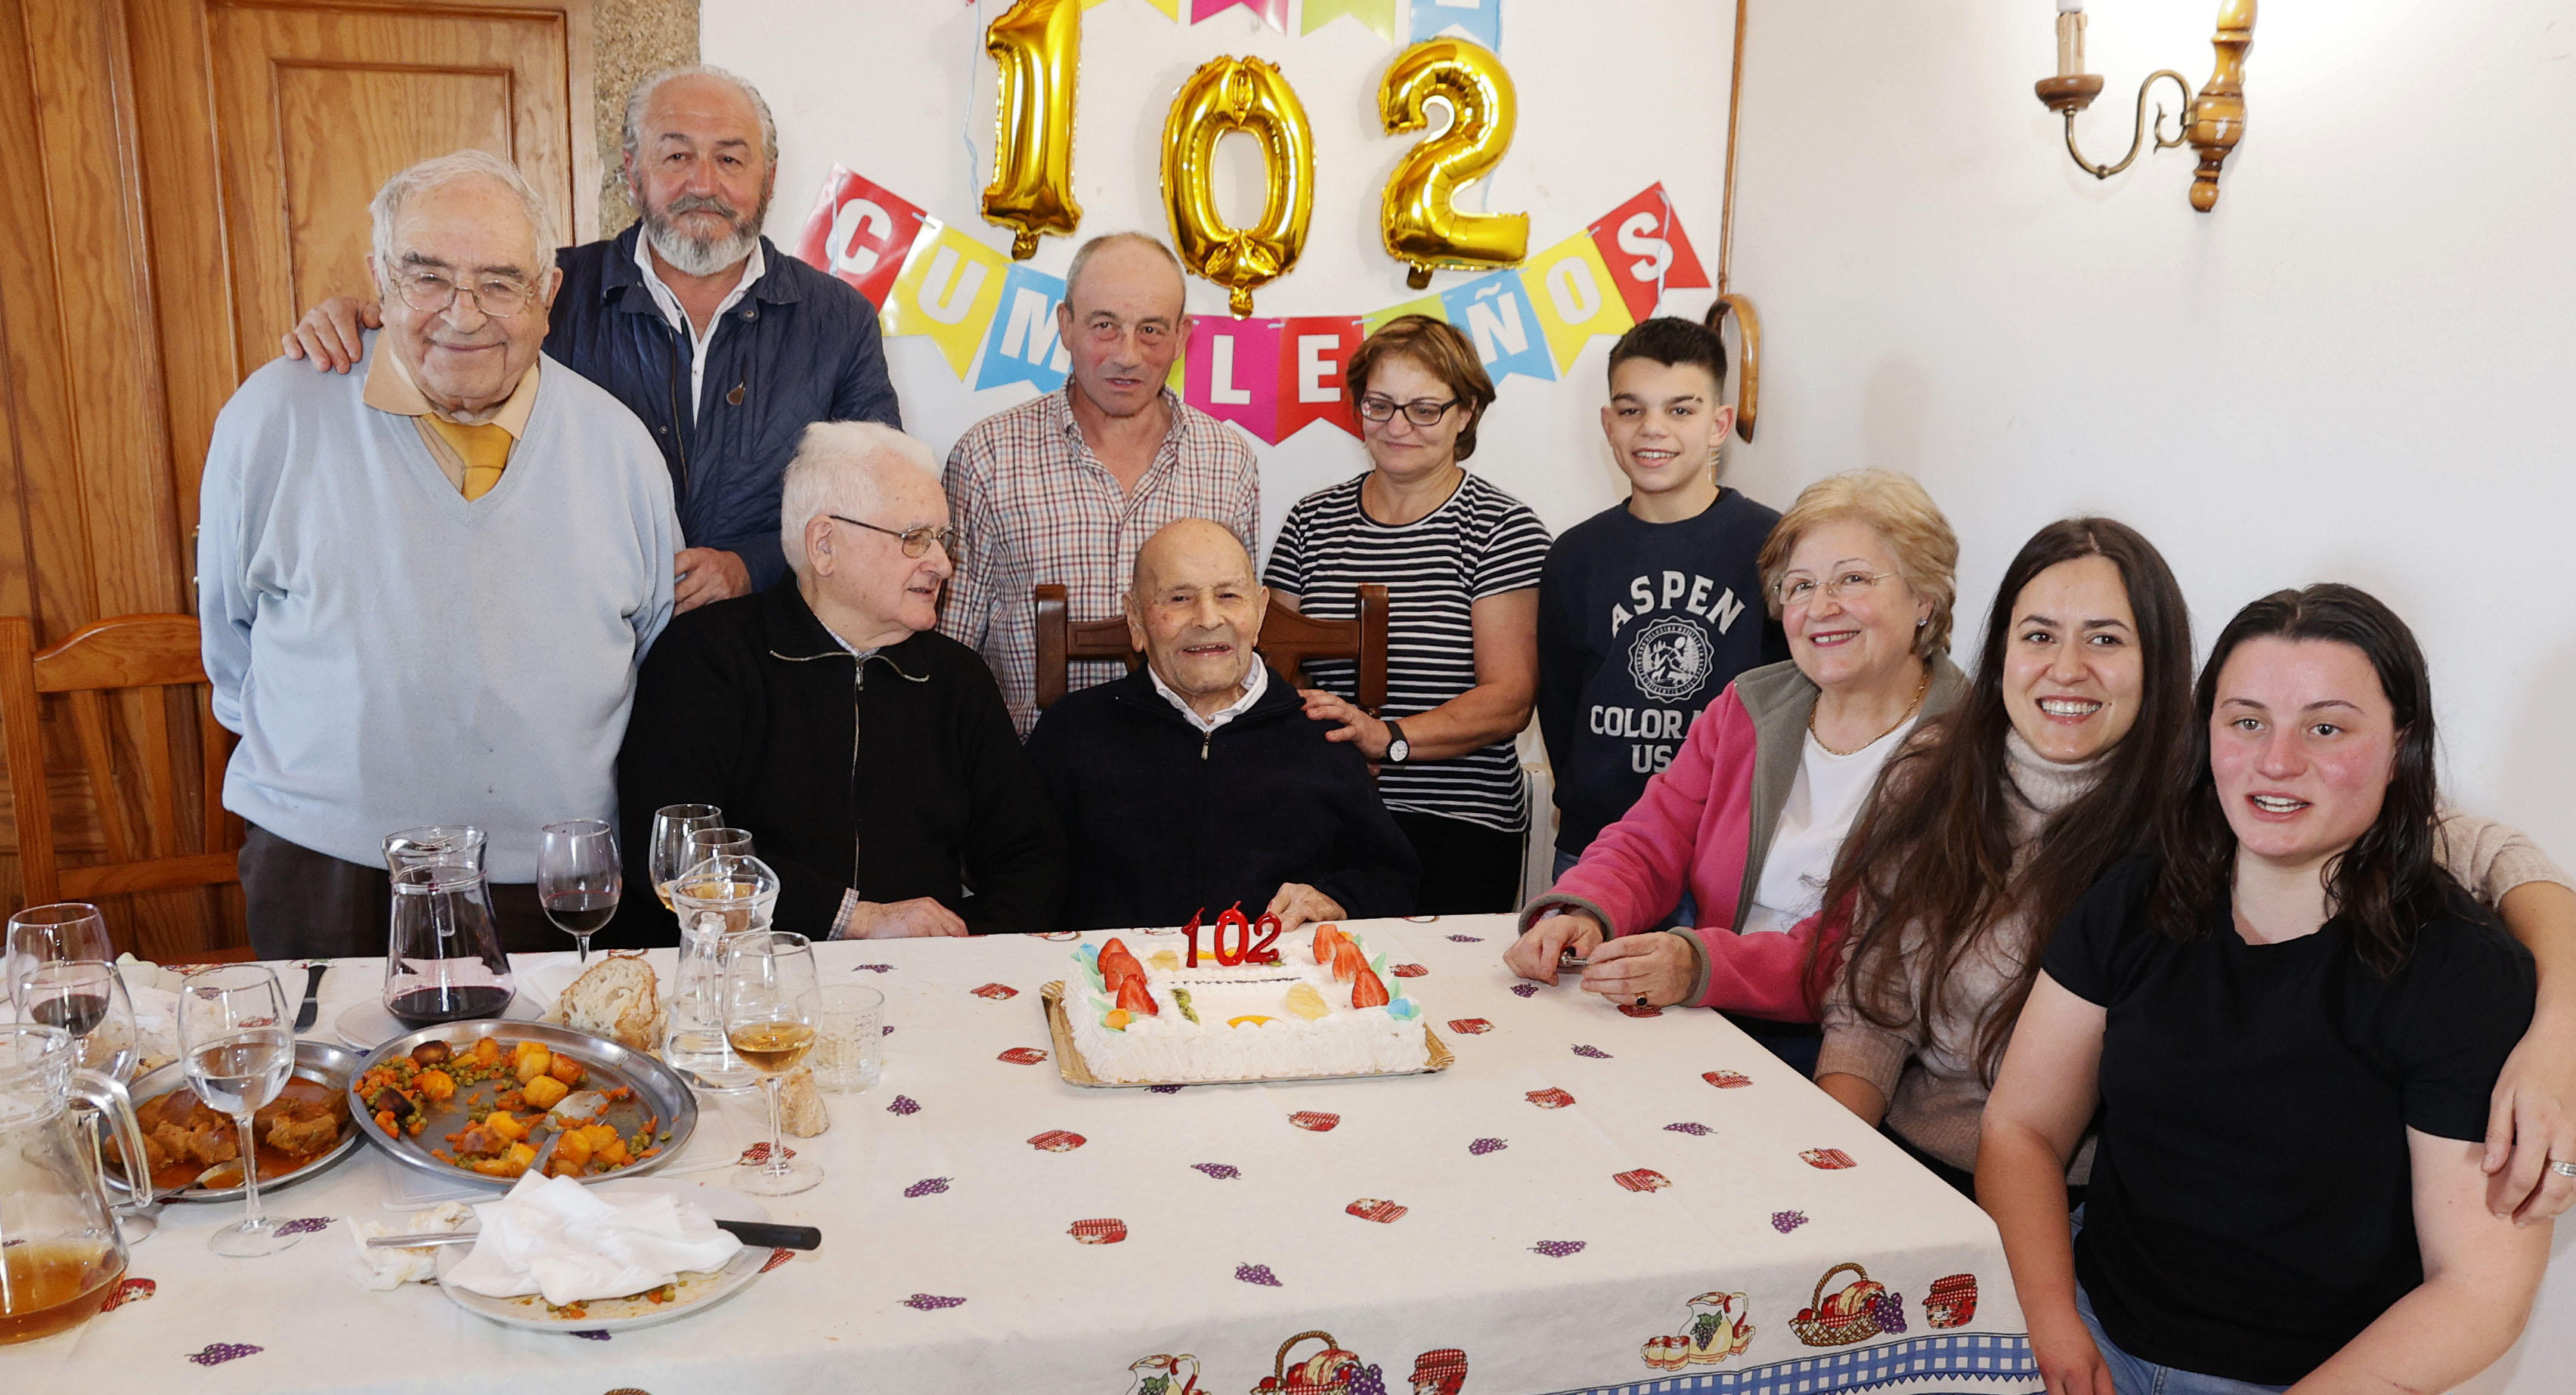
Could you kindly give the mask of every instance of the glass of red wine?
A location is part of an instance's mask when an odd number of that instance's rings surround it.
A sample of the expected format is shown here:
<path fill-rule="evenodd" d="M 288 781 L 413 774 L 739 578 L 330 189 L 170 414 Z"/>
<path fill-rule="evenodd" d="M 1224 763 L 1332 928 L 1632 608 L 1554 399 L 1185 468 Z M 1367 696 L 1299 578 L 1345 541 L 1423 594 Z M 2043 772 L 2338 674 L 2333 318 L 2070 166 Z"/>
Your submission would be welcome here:
<path fill-rule="evenodd" d="M 4 971 L 0 971 L 0 992 L 12 1002 L 18 1001 L 20 981 L 40 964 L 73 961 L 112 961 L 116 955 L 99 909 L 90 903 L 65 902 L 28 907 L 9 917 L 4 946 L 0 946 L 0 960 L 5 960 Z"/>
<path fill-rule="evenodd" d="M 622 888 L 622 865 L 613 828 L 606 820 L 585 818 L 547 824 L 541 830 L 537 883 L 542 906 L 550 921 L 576 939 L 579 962 L 586 963 L 592 936 L 609 922 L 619 906 Z"/>
<path fill-rule="evenodd" d="M 121 976 L 114 964 L 97 960 L 64 960 L 39 964 L 20 976 L 17 986 L 18 1013 L 22 1018 L 62 1029 L 75 1039 L 78 1052 L 75 1065 L 122 1081 L 135 1062 L 138 1044 L 131 1003 Z"/>
<path fill-rule="evenodd" d="M 442 1022 L 499 1017 L 514 997 L 514 984 L 481 870 L 456 863 L 425 863 L 404 867 L 392 877 L 392 913 L 382 1002 L 387 1012 L 413 1030 Z"/>

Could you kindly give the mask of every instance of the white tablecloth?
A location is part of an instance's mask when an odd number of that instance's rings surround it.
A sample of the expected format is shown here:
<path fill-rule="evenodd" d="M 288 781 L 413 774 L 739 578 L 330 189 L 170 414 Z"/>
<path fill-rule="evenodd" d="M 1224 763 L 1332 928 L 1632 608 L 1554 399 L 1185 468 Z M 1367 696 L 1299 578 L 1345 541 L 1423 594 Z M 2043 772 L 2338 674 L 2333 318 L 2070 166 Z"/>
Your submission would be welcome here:
<path fill-rule="evenodd" d="M 240 1205 L 170 1206 L 128 1271 L 150 1289 L 71 1333 L 0 1351 L 10 1389 L 450 1392 L 463 1383 L 496 1390 L 1125 1392 L 1150 1389 L 1159 1356 L 1202 1391 L 1250 1391 L 1330 1347 L 1351 1353 L 1323 1388 L 1336 1393 L 1708 1390 L 1768 1394 L 2038 1390 L 1996 1233 L 1985 1216 L 1712 1012 L 1676 1010 L 1633 1019 L 1572 988 L 1519 983 L 1499 965 L 1508 918 L 1455 918 L 1363 926 L 1400 963 L 1457 1065 L 1436 1075 L 1347 1083 L 1144 1090 L 1074 1088 L 1057 1075 L 1038 990 L 1064 973 L 1068 945 L 1031 937 L 825 945 L 825 982 L 867 982 L 888 996 L 885 1082 L 869 1094 L 830 1096 L 832 1130 L 792 1146 L 829 1172 L 820 1189 L 767 1202 L 775 1219 L 821 1227 L 824 1248 L 795 1256 L 727 1303 L 681 1322 L 592 1340 L 503 1329 L 459 1310 L 430 1285 L 369 1293 L 354 1280 L 350 1222 L 388 1219 L 394 1169 L 369 1146 L 333 1172 L 270 1195 L 272 1215 L 308 1219 L 314 1233 L 285 1254 L 244 1262 L 210 1254 L 206 1231 L 239 1217 Z M 1889 1294 L 1857 1341 L 1810 1346 L 1797 1315 L 1856 1276 L 1855 1265 Z M 668 1176 L 721 1185 L 715 1165 L 766 1133 L 753 1104 L 722 1101 Z M 348 960 L 331 972 L 316 1035 L 378 986 L 379 963 Z M 1701 1316 L 1751 1323 L 1740 1351 L 1676 1368 Z M 1077 1244 L 1070 1230 L 1086 1219 L 1123 1222 L 1119 1243 Z M 1974 1316 L 1924 1300 L 1941 1279 L 1944 1296 L 1974 1285 Z M 1057 1129 L 1081 1136 L 1067 1152 L 1030 1141 Z"/>

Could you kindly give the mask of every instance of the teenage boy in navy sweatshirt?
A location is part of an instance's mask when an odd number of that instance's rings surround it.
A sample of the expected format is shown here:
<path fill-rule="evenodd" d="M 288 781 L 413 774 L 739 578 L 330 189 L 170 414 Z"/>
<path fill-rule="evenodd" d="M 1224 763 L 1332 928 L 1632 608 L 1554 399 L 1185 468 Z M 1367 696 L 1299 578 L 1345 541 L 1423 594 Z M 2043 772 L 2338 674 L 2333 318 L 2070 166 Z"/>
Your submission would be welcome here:
<path fill-rule="evenodd" d="M 1735 421 L 1735 409 L 1723 404 L 1724 348 L 1712 330 L 1683 319 L 1659 316 L 1636 325 L 1614 345 L 1609 361 L 1610 400 L 1600 416 L 1616 462 L 1632 486 L 1629 498 L 1560 535 L 1547 558 L 1540 585 L 1538 714 L 1553 773 L 1558 816 L 1554 872 L 1562 876 L 1603 827 L 1622 818 L 1653 776 L 1671 762 L 1692 722 L 1738 673 L 1788 657 L 1784 636 L 1763 602 L 1756 558 L 1779 514 L 1716 482 L 1719 446 Z"/>

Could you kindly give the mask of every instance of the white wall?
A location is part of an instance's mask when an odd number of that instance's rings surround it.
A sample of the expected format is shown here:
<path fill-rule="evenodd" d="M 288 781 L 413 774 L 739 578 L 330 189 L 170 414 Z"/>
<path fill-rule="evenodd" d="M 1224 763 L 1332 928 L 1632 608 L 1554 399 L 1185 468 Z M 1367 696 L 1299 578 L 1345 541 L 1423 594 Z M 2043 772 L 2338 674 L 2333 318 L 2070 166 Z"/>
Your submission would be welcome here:
<path fill-rule="evenodd" d="M 1965 604 L 1981 611 L 2013 549 L 2040 523 L 2078 509 L 2111 512 L 2156 539 L 2190 593 L 2204 646 L 2240 603 L 2272 588 L 2334 578 L 2370 587 L 2411 619 L 2432 660 L 2453 797 L 2532 831 L 2564 861 L 2576 862 L 2576 726 L 2576 581 L 2566 540 L 2575 487 L 2568 382 L 2576 373 L 2575 3 L 2565 0 L 2266 0 L 2247 67 L 2248 129 L 2210 216 L 2189 210 L 2190 150 L 2157 153 L 2105 185 L 2075 169 L 2030 84 L 2055 70 L 2049 0 L 1897 4 L 1847 0 L 1754 0 L 1747 44 L 1735 282 L 1762 310 L 1768 336 L 1760 435 L 1735 461 L 1734 482 L 1775 502 L 1824 471 L 1863 464 L 1907 469 L 1922 477 L 1963 534 Z M 2206 81 L 2215 4 L 2095 0 L 2090 55 L 2110 88 L 2078 127 L 2097 162 L 2125 150 L 2136 82 L 2160 66 Z M 2475 1389 L 2563 1390 L 2576 1358 L 2576 1226 L 2568 1224 L 2531 1336 Z"/>
<path fill-rule="evenodd" d="M 1195 26 L 1176 24 L 1142 0 L 1110 0 L 1085 12 L 1074 174 L 1084 236 L 1133 227 L 1168 236 L 1158 193 L 1160 134 L 1175 90 L 1196 66 L 1220 54 L 1253 54 L 1282 67 L 1314 128 L 1318 176 L 1310 239 L 1299 267 L 1256 294 L 1257 315 L 1362 314 L 1417 297 L 1379 243 L 1376 211 L 1387 174 L 1416 137 L 1386 137 L 1375 114 L 1377 83 L 1399 48 L 1347 19 L 1308 35 L 1282 35 L 1237 9 Z M 790 247 L 821 181 L 837 161 L 1008 252 L 1009 232 L 980 220 L 980 192 L 991 175 L 996 84 L 980 36 L 1004 0 L 701 0 L 704 60 L 738 70 L 762 88 L 781 127 L 781 169 L 768 232 Z M 1660 179 L 1714 275 L 1731 30 L 1707 23 L 1708 0 L 1620 0 L 1620 23 L 1650 35 L 1657 68 L 1690 78 L 1652 96 L 1653 130 L 1606 108 L 1603 95 L 1634 92 L 1634 47 L 1599 43 L 1600 9 L 1570 0 L 1518 0 L 1506 6 L 1501 54 L 1518 90 L 1519 130 L 1489 189 L 1471 189 L 1465 207 L 1529 213 L 1533 253 L 1553 244 Z M 1507 379 L 1470 465 L 1531 505 L 1557 531 L 1622 498 L 1598 425 L 1607 339 L 1596 341 L 1557 384 Z M 942 455 L 969 424 L 1031 395 L 1025 384 L 970 393 L 924 338 L 890 340 L 890 364 L 909 427 Z M 1357 440 L 1319 424 L 1276 447 L 1262 447 L 1264 543 L 1297 497 L 1367 468 Z M 1248 224 L 1259 211 L 1249 142 L 1233 137 L 1220 150 L 1230 163 L 1218 185 L 1222 205 Z M 1192 278 L 1190 311 L 1224 317 L 1223 290 Z M 1031 265 L 1061 275 L 1074 242 L 1049 237 Z M 1673 291 L 1665 308 L 1697 317 L 1714 292 Z M 1444 272 L 1434 292 L 1469 278 Z"/>

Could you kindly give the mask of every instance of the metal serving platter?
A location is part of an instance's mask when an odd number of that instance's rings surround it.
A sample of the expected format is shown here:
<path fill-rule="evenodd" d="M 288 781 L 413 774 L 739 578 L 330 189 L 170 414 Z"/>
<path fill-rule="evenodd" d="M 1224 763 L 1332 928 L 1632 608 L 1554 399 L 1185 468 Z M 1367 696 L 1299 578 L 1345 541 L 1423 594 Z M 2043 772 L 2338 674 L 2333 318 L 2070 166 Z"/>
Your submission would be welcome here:
<path fill-rule="evenodd" d="M 396 1163 L 451 1181 L 468 1181 L 505 1190 L 515 1179 L 491 1177 L 437 1159 L 430 1149 L 445 1146 L 444 1135 L 466 1125 L 466 1106 L 478 1095 L 489 1099 L 490 1085 L 471 1087 L 431 1110 L 431 1120 L 418 1135 L 385 1136 L 355 1086 L 370 1070 L 431 1040 L 443 1041 L 460 1053 L 486 1037 L 497 1037 L 506 1045 L 530 1039 L 581 1062 L 589 1076 L 584 1088 L 607 1090 L 623 1087 L 634 1090 L 635 1099 L 612 1106 L 606 1118 L 624 1133 L 633 1132 L 646 1114 L 660 1116 L 658 1131 L 670 1135 L 656 1155 L 610 1173 L 578 1179 L 588 1184 L 644 1175 L 668 1164 L 686 1146 L 697 1124 L 700 1110 L 686 1082 L 662 1061 L 609 1040 L 547 1023 L 484 1019 L 439 1024 L 401 1035 L 378 1046 L 347 1076 L 346 1091 L 358 1131 Z"/>
<path fill-rule="evenodd" d="M 357 1053 L 321 1040 L 298 1041 L 293 1076 L 345 1092 L 361 1060 Z M 263 1196 L 331 1169 L 356 1149 L 362 1120 L 354 1114 L 334 1144 L 301 1166 L 274 1177 L 264 1178 L 259 1185 Z M 127 1083 L 127 1093 L 137 1107 L 189 1086 L 183 1062 L 171 1061 Z M 211 1188 L 195 1185 L 159 1193 L 156 1200 L 170 1202 L 223 1202 L 242 1198 L 242 1186 Z M 121 1196 L 131 1190 L 113 1162 L 103 1173 L 108 1185 Z"/>

